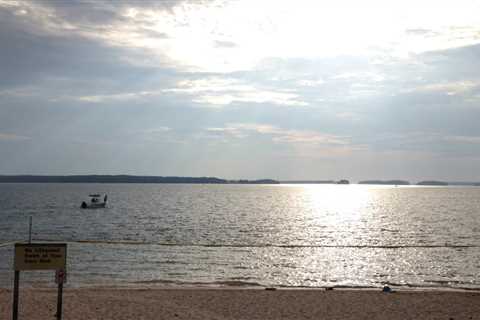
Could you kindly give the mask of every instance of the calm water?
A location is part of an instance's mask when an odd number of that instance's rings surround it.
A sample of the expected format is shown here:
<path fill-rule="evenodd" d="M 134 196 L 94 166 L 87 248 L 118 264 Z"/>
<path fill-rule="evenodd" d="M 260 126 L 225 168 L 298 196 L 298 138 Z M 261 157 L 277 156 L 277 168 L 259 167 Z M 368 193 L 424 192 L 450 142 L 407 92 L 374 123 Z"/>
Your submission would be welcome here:
<path fill-rule="evenodd" d="M 12 242 L 28 239 L 28 217 L 33 216 L 33 240 L 68 241 L 68 286 L 80 286 L 118 284 L 209 284 L 318 287 L 327 286 L 376 287 L 385 284 L 414 287 L 480 288 L 480 187 L 397 187 L 346 185 L 195 185 L 135 184 L 0 184 L 0 287 L 10 287 L 12 283 Z M 91 192 L 109 193 L 109 204 L 107 209 L 79 210 L 80 203 Z M 22 285 L 32 284 L 53 285 L 53 272 L 22 272 Z"/>

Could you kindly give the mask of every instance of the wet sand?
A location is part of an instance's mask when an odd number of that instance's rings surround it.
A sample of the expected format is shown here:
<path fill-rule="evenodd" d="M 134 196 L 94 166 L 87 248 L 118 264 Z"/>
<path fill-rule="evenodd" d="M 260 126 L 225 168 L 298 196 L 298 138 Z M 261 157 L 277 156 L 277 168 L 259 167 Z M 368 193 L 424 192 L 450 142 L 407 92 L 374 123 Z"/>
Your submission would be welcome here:
<path fill-rule="evenodd" d="M 402 291 L 390 293 L 384 293 L 379 290 L 336 290 L 326 291 L 322 289 L 282 289 L 278 290 L 248 289 L 168 288 L 120 288 L 64 288 L 64 297 L 63 320 L 103 319 L 260 319 L 423 319 L 480 319 L 480 292 L 436 291 Z M 54 319 L 56 308 L 56 289 L 34 288 L 20 288 L 20 302 L 19 319 Z M 12 289 L 0 289 L 0 319 L 11 319 Z"/>

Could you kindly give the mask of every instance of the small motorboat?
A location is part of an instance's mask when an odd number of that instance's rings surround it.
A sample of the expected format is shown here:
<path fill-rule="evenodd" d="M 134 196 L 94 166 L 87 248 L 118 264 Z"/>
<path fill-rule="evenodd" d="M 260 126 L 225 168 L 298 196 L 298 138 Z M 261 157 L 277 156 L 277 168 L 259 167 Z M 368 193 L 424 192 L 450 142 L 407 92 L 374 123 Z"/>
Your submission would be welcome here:
<path fill-rule="evenodd" d="M 107 195 L 105 194 L 103 198 L 103 202 L 99 199 L 101 199 L 101 195 L 99 194 L 90 194 L 89 197 L 90 197 L 90 201 L 87 202 L 83 201 L 81 205 L 82 210 L 83 209 L 87 209 L 104 208 L 106 207 L 107 199 Z"/>

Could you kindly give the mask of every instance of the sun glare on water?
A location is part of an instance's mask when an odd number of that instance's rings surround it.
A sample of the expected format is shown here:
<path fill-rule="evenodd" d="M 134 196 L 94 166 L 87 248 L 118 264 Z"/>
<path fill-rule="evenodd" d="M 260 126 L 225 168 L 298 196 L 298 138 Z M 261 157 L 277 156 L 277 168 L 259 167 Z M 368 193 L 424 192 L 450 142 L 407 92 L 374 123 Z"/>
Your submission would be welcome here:
<path fill-rule="evenodd" d="M 328 224 L 335 224 L 345 222 L 357 221 L 362 218 L 362 213 L 370 201 L 374 191 L 367 187 L 354 185 L 341 185 L 337 186 L 327 185 L 313 185 L 304 187 L 304 191 L 308 200 L 307 202 L 310 209 L 311 214 L 317 217 L 327 217 Z"/>

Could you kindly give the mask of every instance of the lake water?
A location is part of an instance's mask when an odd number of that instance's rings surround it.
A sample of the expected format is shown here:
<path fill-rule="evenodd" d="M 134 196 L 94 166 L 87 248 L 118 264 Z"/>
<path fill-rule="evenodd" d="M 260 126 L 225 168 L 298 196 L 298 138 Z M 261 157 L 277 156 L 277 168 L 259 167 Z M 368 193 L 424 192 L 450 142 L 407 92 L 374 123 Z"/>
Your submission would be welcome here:
<path fill-rule="evenodd" d="M 0 184 L 0 287 L 12 287 L 13 242 L 28 239 L 28 217 L 33 216 L 33 241 L 64 241 L 68 243 L 68 285 L 73 287 L 96 285 L 184 284 L 307 287 L 379 287 L 387 283 L 393 286 L 480 289 L 480 187 L 443 187 L 339 185 L 201 185 L 175 184 Z M 92 192 L 109 194 L 109 203 L 106 209 L 82 210 L 79 204 Z M 22 272 L 22 285 L 53 285 L 54 272 Z"/>

